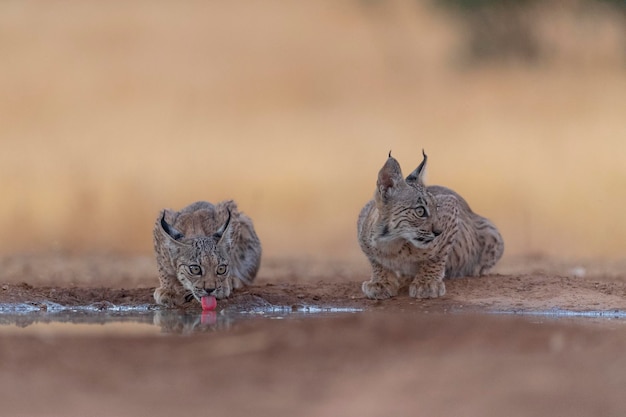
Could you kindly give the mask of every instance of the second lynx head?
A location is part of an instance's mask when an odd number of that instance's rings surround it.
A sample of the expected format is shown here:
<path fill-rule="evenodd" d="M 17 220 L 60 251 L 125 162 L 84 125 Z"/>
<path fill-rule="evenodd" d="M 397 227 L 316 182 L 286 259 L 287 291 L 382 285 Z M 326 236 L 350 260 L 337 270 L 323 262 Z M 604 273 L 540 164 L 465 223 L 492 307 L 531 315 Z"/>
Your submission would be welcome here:
<path fill-rule="evenodd" d="M 411 174 L 404 178 L 399 163 L 390 154 L 385 164 L 381 169 L 378 175 L 377 188 L 374 198 L 377 209 L 385 221 L 379 223 L 384 227 L 379 232 L 379 239 L 386 241 L 392 241 L 398 239 L 404 239 L 417 248 L 426 248 L 442 231 L 437 214 L 437 204 L 433 195 L 427 192 L 423 181 L 427 159 L 425 154 L 422 162 Z"/>

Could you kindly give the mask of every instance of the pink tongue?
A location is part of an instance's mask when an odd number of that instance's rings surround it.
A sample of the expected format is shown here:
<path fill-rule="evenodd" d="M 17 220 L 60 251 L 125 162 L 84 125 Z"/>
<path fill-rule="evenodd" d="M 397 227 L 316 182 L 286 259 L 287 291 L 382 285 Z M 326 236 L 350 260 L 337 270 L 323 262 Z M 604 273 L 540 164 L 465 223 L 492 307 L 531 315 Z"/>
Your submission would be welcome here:
<path fill-rule="evenodd" d="M 201 299 L 202 310 L 205 311 L 211 311 L 215 309 L 217 305 L 216 297 L 212 296 L 202 296 Z"/>

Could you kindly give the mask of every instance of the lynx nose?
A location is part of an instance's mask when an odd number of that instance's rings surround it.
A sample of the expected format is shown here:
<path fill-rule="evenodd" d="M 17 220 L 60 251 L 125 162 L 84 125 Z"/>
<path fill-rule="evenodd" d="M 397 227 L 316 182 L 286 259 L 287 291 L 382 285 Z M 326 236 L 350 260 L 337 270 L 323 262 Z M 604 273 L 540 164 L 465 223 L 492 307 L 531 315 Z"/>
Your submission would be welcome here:
<path fill-rule="evenodd" d="M 433 233 L 435 237 L 439 236 L 442 232 L 442 230 L 434 229 L 433 229 L 432 233 Z"/>
<path fill-rule="evenodd" d="M 204 289 L 206 292 L 206 293 L 210 295 L 211 294 L 217 289 L 215 288 L 209 288 L 205 287 Z"/>

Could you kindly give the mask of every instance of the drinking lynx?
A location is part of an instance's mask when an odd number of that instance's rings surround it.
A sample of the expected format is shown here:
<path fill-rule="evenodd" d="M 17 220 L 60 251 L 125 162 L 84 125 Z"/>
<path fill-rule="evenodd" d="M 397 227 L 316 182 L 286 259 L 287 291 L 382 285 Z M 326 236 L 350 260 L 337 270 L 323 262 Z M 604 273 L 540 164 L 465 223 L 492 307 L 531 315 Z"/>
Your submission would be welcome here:
<path fill-rule="evenodd" d="M 423 152 L 423 161 L 409 176 L 403 178 L 399 163 L 390 155 L 379 173 L 374 198 L 365 205 L 358 218 L 358 237 L 360 246 L 373 267 L 371 280 L 363 282 L 362 289 L 366 296 L 373 299 L 385 299 L 396 296 L 400 288 L 409 285 L 409 296 L 417 298 L 434 298 L 445 295 L 444 279 L 465 276 L 479 276 L 488 272 L 502 256 L 504 249 L 503 239 L 494 224 L 487 219 L 473 212 L 466 201 L 456 192 L 441 186 L 425 186 L 423 179 L 428 157 Z"/>
<path fill-rule="evenodd" d="M 205 307 L 207 303 L 215 305 L 215 298 L 220 299 L 229 297 L 234 289 L 253 282 L 259 268 L 261 255 L 261 245 L 250 218 L 237 210 L 236 202 L 229 200 L 214 205 L 207 202 L 196 202 L 178 212 L 168 209 L 162 210 L 156 221 L 153 233 L 155 252 L 158 266 L 160 285 L 154 292 L 155 303 L 166 306 L 176 306 L 195 299 Z"/>

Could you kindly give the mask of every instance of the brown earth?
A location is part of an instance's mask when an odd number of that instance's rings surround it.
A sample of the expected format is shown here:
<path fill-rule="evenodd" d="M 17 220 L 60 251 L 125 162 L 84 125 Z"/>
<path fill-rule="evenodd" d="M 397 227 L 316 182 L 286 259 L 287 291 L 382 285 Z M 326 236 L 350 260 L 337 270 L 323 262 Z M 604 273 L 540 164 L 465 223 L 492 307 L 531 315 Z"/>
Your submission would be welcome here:
<path fill-rule="evenodd" d="M 447 295 L 441 299 L 415 301 L 404 294 L 392 300 L 378 302 L 364 299 L 359 285 L 369 274 L 364 262 L 334 262 L 307 260 L 268 260 L 263 266 L 257 284 L 218 304 L 218 311 L 244 310 L 255 304 L 282 306 L 299 310 L 307 306 L 362 308 L 360 313 L 299 316 L 276 321 L 262 316 L 233 322 L 212 332 L 197 332 L 190 336 L 136 333 L 43 333 L 0 330 L 0 416 L 117 416 L 216 415 L 386 416 L 399 415 L 450 416 L 526 416 L 530 415 L 609 416 L 626 415 L 626 331 L 626 321 L 619 317 L 626 309 L 626 266 L 616 262 L 564 262 L 538 257 L 506 260 L 492 276 L 447 281 Z M 106 310 L 111 304 L 133 306 L 149 304 L 156 279 L 154 262 L 148 257 L 51 255 L 12 256 L 0 259 L 0 303 L 26 303 L 44 310 L 49 302 L 70 306 L 94 305 Z M 605 317 L 558 317 L 548 314 L 492 314 L 552 312 L 559 310 L 602 313 Z"/>

